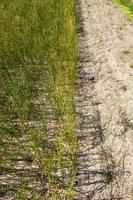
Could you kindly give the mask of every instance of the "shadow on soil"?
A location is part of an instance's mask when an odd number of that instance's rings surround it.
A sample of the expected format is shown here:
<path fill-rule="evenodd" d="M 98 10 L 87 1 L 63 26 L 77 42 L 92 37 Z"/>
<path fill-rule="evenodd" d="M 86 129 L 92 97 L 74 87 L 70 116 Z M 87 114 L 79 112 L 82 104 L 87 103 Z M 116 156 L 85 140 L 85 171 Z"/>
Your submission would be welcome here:
<path fill-rule="evenodd" d="M 106 130 L 102 127 L 100 114 L 98 110 L 98 106 L 101 102 L 96 102 L 91 94 L 87 94 L 88 86 L 90 89 L 90 91 L 93 90 L 93 86 L 96 81 L 91 69 L 90 64 L 92 60 L 87 43 L 86 32 L 84 25 L 84 20 L 82 14 L 82 10 L 80 0 L 78 0 L 77 12 L 78 24 L 77 34 L 78 34 L 79 51 L 78 72 L 78 86 L 79 90 L 77 96 L 77 117 L 78 125 L 77 123 L 78 140 L 80 145 L 77 162 L 78 167 L 77 172 L 77 179 L 75 187 L 75 200 L 121 200 L 126 198 L 122 194 L 124 178 L 126 173 L 124 169 L 124 163 L 123 165 L 125 155 L 122 155 L 121 161 L 116 161 L 112 154 L 111 149 L 105 149 L 104 144 L 105 140 Z M 85 66 L 90 67 L 89 73 L 85 71 Z"/>

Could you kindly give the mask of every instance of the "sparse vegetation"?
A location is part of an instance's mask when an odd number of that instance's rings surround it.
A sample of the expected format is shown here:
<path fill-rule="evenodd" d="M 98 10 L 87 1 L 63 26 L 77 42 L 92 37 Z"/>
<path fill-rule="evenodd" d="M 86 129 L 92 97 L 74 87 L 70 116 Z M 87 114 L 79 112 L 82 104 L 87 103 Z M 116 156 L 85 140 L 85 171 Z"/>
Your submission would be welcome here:
<path fill-rule="evenodd" d="M 121 8 L 129 17 L 129 18 L 133 18 L 133 4 L 132 0 L 113 0 L 114 3 L 118 4 Z"/>
<path fill-rule="evenodd" d="M 130 68 L 133 68 L 133 64 L 130 64 Z"/>
<path fill-rule="evenodd" d="M 0 102 L 1 106 L 0 111 L 1 114 L 0 119 L 0 141 L 2 145 L 1 164 L 4 168 L 9 168 L 8 172 L 2 172 L 4 178 L 12 169 L 16 167 L 18 159 L 24 159 L 25 155 L 30 154 L 31 158 L 30 161 L 39 166 L 39 173 L 45 174 L 48 180 L 49 186 L 45 195 L 47 199 L 50 197 L 54 200 L 58 199 L 72 199 L 74 194 L 73 189 L 75 178 L 76 168 L 75 168 L 77 145 L 75 130 L 75 119 L 74 96 L 75 90 L 76 66 L 75 13 L 75 2 L 70 0 L 63 1 L 39 0 L 33 0 L 29 1 L 25 0 L 0 0 L 0 25 L 1 29 L 0 38 L 0 82 L 1 86 L 0 91 Z M 8 184 L 3 178 L 2 185 L 7 188 L 12 188 L 16 186 Z M 18 188 L 16 193 L 20 200 L 22 190 Z M 54 126 L 54 133 L 50 139 L 52 127 Z M 60 178 L 55 177 L 58 171 L 61 173 Z M 48 119 L 51 111 L 54 119 Z M 28 184 L 23 190 L 28 190 Z M 4 197 L 4 191 L 0 192 Z M 54 120 L 54 125 L 49 125 L 53 123 Z"/>

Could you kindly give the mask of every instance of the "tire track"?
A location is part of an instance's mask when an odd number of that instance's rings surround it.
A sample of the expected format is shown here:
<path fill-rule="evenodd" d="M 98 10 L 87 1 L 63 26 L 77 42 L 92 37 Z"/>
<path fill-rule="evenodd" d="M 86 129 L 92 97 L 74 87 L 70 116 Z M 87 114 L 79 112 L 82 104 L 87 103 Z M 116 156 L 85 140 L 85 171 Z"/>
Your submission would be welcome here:
<path fill-rule="evenodd" d="M 78 72 L 78 88 L 79 88 L 76 100 L 77 114 L 77 127 L 79 146 L 79 153 L 77 163 L 78 167 L 77 178 L 75 189 L 75 200 L 106 200 L 122 199 L 127 200 L 131 199 L 130 195 L 125 192 L 127 190 L 124 181 L 126 184 L 126 178 L 129 176 L 128 169 L 125 169 L 126 139 L 124 135 L 119 138 L 112 134 L 109 125 L 110 122 L 104 119 L 104 112 L 110 115 L 109 111 L 104 110 L 103 107 L 107 108 L 112 103 L 117 103 L 113 100 L 119 101 L 119 91 L 112 91 L 115 87 L 114 77 L 120 76 L 117 73 L 117 63 L 113 44 L 113 40 L 117 38 L 117 33 L 114 32 L 115 22 L 107 18 L 107 12 L 111 16 L 113 16 L 111 9 L 114 9 L 110 1 L 88 0 L 78 0 L 77 4 L 78 26 L 78 47 L 79 51 Z M 100 69 L 105 66 L 110 70 L 101 72 L 103 77 L 109 74 L 114 73 L 113 79 L 109 79 L 112 85 L 112 89 L 108 88 L 108 78 L 104 84 L 107 84 L 102 86 L 102 80 L 99 74 Z M 115 98 L 111 100 L 109 104 L 104 98 L 104 94 L 99 96 L 99 85 L 107 91 L 111 91 Z M 113 149 L 116 142 L 119 143 L 119 147 L 116 151 Z M 121 132 L 118 126 L 116 126 L 116 131 Z M 115 122 L 111 119 L 113 124 Z"/>

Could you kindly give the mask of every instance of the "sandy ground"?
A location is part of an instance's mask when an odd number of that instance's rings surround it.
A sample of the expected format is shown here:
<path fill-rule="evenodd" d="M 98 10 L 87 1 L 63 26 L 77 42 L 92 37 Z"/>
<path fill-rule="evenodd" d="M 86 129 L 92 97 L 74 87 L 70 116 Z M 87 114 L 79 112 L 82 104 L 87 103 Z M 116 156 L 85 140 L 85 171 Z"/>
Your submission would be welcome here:
<path fill-rule="evenodd" d="M 78 0 L 77 12 L 78 14 L 78 37 L 79 53 L 78 76 L 78 84 L 79 88 L 76 100 L 77 104 L 77 119 L 79 147 L 78 167 L 75 199 L 82 200 L 122 199 L 127 200 L 133 200 L 133 22 L 129 21 L 119 9 L 109 0 Z"/>

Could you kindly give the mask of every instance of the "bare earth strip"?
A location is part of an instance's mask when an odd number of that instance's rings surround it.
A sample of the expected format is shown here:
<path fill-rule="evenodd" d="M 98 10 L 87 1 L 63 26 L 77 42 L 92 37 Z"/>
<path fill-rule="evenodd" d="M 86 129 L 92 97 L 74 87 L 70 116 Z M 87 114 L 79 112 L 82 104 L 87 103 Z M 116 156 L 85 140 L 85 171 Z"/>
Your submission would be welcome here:
<path fill-rule="evenodd" d="M 77 119 L 79 147 L 78 163 L 77 180 L 75 190 L 75 200 L 121 200 L 119 199 L 129 200 L 133 200 L 133 23 L 126 18 L 110 0 L 78 0 L 77 4 L 78 26 L 78 39 L 79 51 L 78 74 L 78 94 L 76 99 L 77 105 Z"/>

